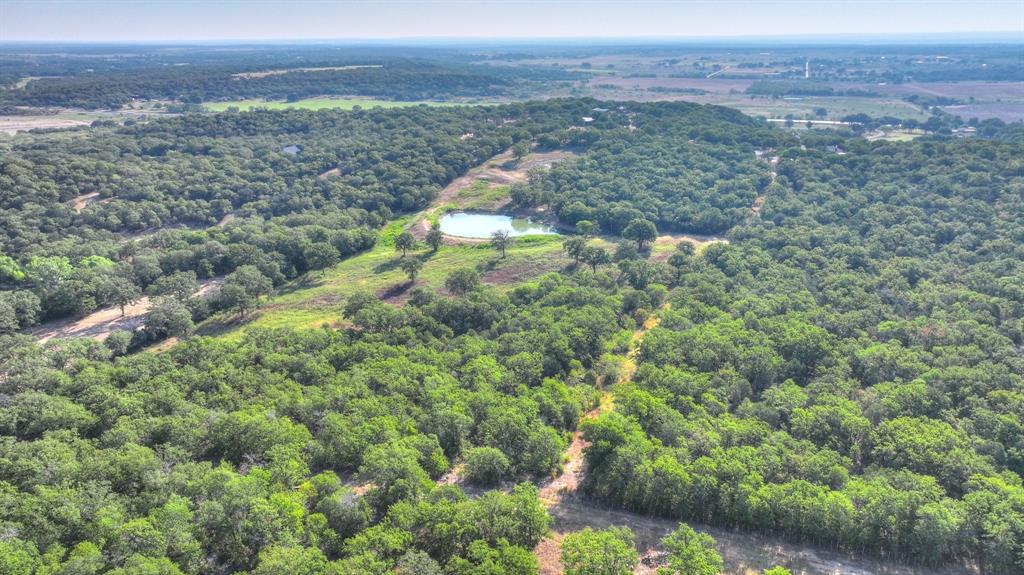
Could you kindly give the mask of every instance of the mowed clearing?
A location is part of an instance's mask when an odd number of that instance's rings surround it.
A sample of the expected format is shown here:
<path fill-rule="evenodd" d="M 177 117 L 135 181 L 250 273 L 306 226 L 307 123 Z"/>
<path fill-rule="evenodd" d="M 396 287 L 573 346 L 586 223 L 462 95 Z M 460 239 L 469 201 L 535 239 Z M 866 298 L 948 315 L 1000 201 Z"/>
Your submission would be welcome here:
<path fill-rule="evenodd" d="M 547 168 L 553 163 L 574 156 L 570 151 L 533 152 L 514 164 L 511 149 L 493 157 L 450 183 L 427 208 L 414 215 L 394 220 L 381 233 L 381 241 L 370 251 L 348 258 L 331 269 L 307 274 L 282 287 L 255 313 L 244 319 L 221 313 L 202 324 L 198 333 L 238 339 L 245 330 L 255 327 L 315 328 L 323 325 L 336 326 L 341 324 L 343 304 L 355 292 L 370 291 L 393 305 L 402 305 L 414 287 L 442 291 L 445 277 L 457 268 L 474 268 L 480 273 L 483 283 L 498 286 L 510 286 L 568 266 L 572 262 L 563 254 L 559 236 L 519 237 L 504 259 L 483 240 L 447 237 L 447 244 L 435 253 L 422 243 L 408 257 L 418 257 L 424 265 L 412 283 L 400 267 L 401 253 L 394 249 L 394 237 L 404 229 L 409 229 L 422 241 L 433 218 L 450 209 L 497 209 L 508 203 L 508 185 L 527 181 L 529 170 Z"/>
<path fill-rule="evenodd" d="M 508 252 L 504 259 L 488 245 L 458 245 L 444 246 L 434 254 L 422 245 L 407 256 L 421 259 L 423 266 L 414 282 L 410 282 L 400 266 L 401 254 L 388 242 L 382 242 L 369 251 L 345 260 L 328 270 L 308 274 L 284 286 L 265 305 L 242 321 L 232 315 L 222 314 L 200 326 L 200 334 L 219 334 L 228 339 L 239 339 L 244 331 L 255 327 L 270 328 L 314 328 L 325 324 L 335 326 L 342 324 L 342 310 L 347 299 L 353 294 L 362 291 L 375 293 L 388 303 L 402 305 L 413 288 L 421 288 L 442 292 L 445 278 L 451 271 L 461 268 L 474 268 L 480 273 L 483 283 L 504 287 L 553 271 L 558 271 L 571 263 L 563 253 L 558 238 L 537 237 L 519 240 Z"/>

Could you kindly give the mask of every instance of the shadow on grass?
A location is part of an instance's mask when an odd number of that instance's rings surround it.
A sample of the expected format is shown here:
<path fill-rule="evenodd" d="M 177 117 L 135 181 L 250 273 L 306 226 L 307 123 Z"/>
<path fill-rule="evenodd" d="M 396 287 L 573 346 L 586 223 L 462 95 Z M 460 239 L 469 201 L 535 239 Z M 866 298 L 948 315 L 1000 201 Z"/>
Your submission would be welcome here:
<path fill-rule="evenodd" d="M 398 298 L 404 294 L 415 285 L 415 280 L 399 283 L 381 290 L 377 294 L 383 301 L 392 300 Z"/>
<path fill-rule="evenodd" d="M 291 281 L 276 289 L 274 295 L 284 295 L 318 286 L 323 284 L 326 276 L 323 272 L 318 271 L 305 274 Z"/>
<path fill-rule="evenodd" d="M 202 336 L 219 336 L 239 328 L 251 322 L 261 315 L 261 310 L 257 310 L 241 316 L 234 312 L 226 313 L 220 313 L 205 320 L 197 328 L 195 334 Z"/>
<path fill-rule="evenodd" d="M 509 258 L 502 258 L 499 256 L 494 258 L 489 259 L 479 262 L 476 266 L 477 271 L 481 273 L 481 274 L 496 270 L 500 265 L 509 263 L 510 262 Z"/>
<path fill-rule="evenodd" d="M 374 266 L 373 272 L 377 274 L 388 272 L 399 268 L 402 262 L 406 257 L 419 259 L 421 263 L 425 263 L 431 259 L 437 252 L 428 251 L 424 252 L 411 252 L 404 256 L 400 256 L 389 259 Z"/>

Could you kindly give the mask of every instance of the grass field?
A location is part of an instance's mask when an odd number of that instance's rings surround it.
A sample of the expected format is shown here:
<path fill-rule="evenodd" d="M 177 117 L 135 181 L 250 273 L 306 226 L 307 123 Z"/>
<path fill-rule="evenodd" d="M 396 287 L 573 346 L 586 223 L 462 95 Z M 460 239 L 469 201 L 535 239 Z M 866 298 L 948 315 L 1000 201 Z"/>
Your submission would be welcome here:
<path fill-rule="evenodd" d="M 232 101 L 210 102 L 204 103 L 204 107 L 213 112 L 221 112 L 233 107 L 245 110 L 252 108 L 264 108 L 272 110 L 295 109 L 313 110 L 328 109 L 337 109 L 350 110 L 357 106 L 364 108 L 395 108 L 417 106 L 421 105 L 436 106 L 469 105 L 455 102 L 417 101 L 395 101 L 360 98 L 347 99 L 343 98 L 311 98 L 294 102 L 272 101 L 267 101 L 260 99 L 249 99 Z"/>
<path fill-rule="evenodd" d="M 324 324 L 337 325 L 342 319 L 342 309 L 348 297 L 359 291 L 370 291 L 393 303 L 402 302 L 413 288 L 442 289 L 446 277 L 452 270 L 468 267 L 477 269 L 486 285 L 508 286 L 565 267 L 570 261 L 562 254 L 560 237 L 554 236 L 521 237 L 503 260 L 488 244 L 444 246 L 435 254 L 422 244 L 407 256 L 421 258 L 423 266 L 414 284 L 410 284 L 407 277 L 400 267 L 401 254 L 394 249 L 389 228 L 401 228 L 397 221 L 382 232 L 382 240 L 374 249 L 346 260 L 323 273 L 315 272 L 299 278 L 282 288 L 256 312 L 243 322 L 228 314 L 220 314 L 200 325 L 199 334 L 238 339 L 244 330 L 255 327 L 272 328 L 315 328 Z"/>
<path fill-rule="evenodd" d="M 457 202 L 451 205 L 453 209 L 476 210 L 483 210 L 492 209 L 508 200 L 510 186 L 494 184 L 483 181 L 476 181 L 470 186 L 459 191 L 457 197 Z"/>
<path fill-rule="evenodd" d="M 879 132 L 868 134 L 864 137 L 869 140 L 879 140 L 897 142 L 904 142 L 911 141 L 922 135 L 922 133 L 912 132 L 901 130 L 894 130 L 892 131 L 879 133 Z"/>
<path fill-rule="evenodd" d="M 891 98 L 827 97 L 804 97 L 798 100 L 759 98 L 752 99 L 748 96 L 735 97 L 719 96 L 710 103 L 736 108 L 748 115 L 780 118 L 790 113 L 797 118 L 814 117 L 815 110 L 822 107 L 828 111 L 827 119 L 837 119 L 849 115 L 862 113 L 874 117 L 889 116 L 905 119 L 925 120 L 930 116 L 913 104 L 899 99 Z"/>

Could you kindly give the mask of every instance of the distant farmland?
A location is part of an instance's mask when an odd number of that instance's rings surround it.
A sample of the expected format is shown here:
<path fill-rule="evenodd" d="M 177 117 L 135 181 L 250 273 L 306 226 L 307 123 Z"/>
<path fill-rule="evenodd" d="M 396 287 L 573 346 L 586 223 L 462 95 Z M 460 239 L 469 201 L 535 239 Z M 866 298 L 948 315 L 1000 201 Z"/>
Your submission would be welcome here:
<path fill-rule="evenodd" d="M 242 100 L 210 102 L 204 103 L 204 107 L 214 112 L 221 112 L 233 107 L 245 110 L 252 108 L 264 108 L 273 110 L 294 109 L 316 110 L 323 109 L 337 109 L 350 110 L 357 106 L 364 108 L 390 108 L 409 107 L 422 105 L 431 106 L 469 105 L 469 103 L 426 101 L 401 101 L 379 100 L 360 98 L 347 99 L 337 98 L 311 98 L 293 102 L 273 101 L 267 101 L 260 99 L 248 99 Z"/>

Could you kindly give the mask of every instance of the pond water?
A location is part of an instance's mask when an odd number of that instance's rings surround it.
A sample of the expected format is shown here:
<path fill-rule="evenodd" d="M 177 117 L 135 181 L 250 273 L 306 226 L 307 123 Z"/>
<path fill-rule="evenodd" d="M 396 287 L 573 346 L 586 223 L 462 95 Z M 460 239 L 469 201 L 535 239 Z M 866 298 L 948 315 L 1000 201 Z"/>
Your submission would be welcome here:
<path fill-rule="evenodd" d="M 521 218 L 498 214 L 455 212 L 443 215 L 440 221 L 440 228 L 443 233 L 453 236 L 471 238 L 490 238 L 493 232 L 500 230 L 506 230 L 513 236 L 559 234 L 554 228 L 545 224 L 534 222 L 527 218 Z"/>

